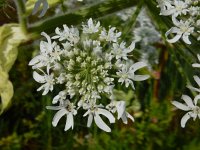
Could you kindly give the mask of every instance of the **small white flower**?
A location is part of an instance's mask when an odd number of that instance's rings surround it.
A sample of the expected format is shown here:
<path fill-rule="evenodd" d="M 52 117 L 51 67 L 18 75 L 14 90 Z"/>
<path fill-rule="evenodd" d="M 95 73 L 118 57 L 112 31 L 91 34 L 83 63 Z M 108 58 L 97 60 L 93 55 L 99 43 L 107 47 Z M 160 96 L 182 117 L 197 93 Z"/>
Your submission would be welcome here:
<path fill-rule="evenodd" d="M 127 124 L 128 123 L 127 118 L 130 118 L 134 123 L 134 118 L 127 112 L 125 111 L 126 107 L 125 101 L 111 101 L 111 103 L 105 107 L 107 108 L 107 109 L 113 113 L 115 113 L 117 110 L 118 115 L 117 119 L 119 120 L 121 118 L 124 124 Z"/>
<path fill-rule="evenodd" d="M 193 76 L 194 80 L 195 80 L 199 87 L 199 88 L 196 88 L 192 86 L 189 85 L 186 87 L 192 90 L 200 93 L 200 79 L 198 76 Z"/>
<path fill-rule="evenodd" d="M 117 58 L 115 59 L 122 59 L 127 60 L 128 59 L 127 56 L 128 53 L 132 52 L 135 47 L 135 43 L 133 41 L 131 44 L 127 49 L 125 46 L 126 43 L 125 42 L 121 42 L 120 46 L 118 43 L 113 43 L 113 49 L 111 53 Z"/>
<path fill-rule="evenodd" d="M 160 15 L 162 15 L 162 11 L 163 12 L 172 8 L 175 8 L 172 6 L 172 2 L 169 0 L 157 0 L 158 6 L 158 8 L 159 6 L 161 10 Z"/>
<path fill-rule="evenodd" d="M 52 60 L 50 55 L 53 51 L 56 46 L 56 44 L 54 41 L 53 44 L 50 38 L 46 33 L 42 32 L 41 35 L 43 35 L 47 40 L 47 42 L 43 41 L 40 42 L 40 55 L 38 55 L 32 59 L 29 63 L 29 65 L 30 65 L 34 68 L 32 69 L 37 69 L 42 67 L 47 66 L 48 70 L 51 66 L 51 64 Z"/>
<path fill-rule="evenodd" d="M 108 34 L 105 28 L 103 28 L 102 32 L 101 30 L 100 38 L 101 40 L 105 40 L 109 42 L 117 42 L 118 38 L 121 36 L 121 32 L 116 32 L 116 27 L 113 27 L 109 29 Z"/>
<path fill-rule="evenodd" d="M 83 27 L 83 33 L 89 33 L 89 34 L 98 32 L 99 30 L 100 24 L 99 20 L 95 26 L 91 17 L 88 21 L 87 25 L 82 25 Z"/>
<path fill-rule="evenodd" d="M 172 101 L 172 104 L 178 108 L 185 111 L 189 111 L 182 117 L 181 122 L 181 127 L 184 128 L 186 123 L 189 120 L 187 119 L 193 118 L 194 121 L 198 116 L 200 120 L 200 107 L 198 106 L 197 105 L 198 100 L 200 99 L 200 95 L 197 95 L 194 99 L 194 101 L 192 101 L 192 100 L 189 96 L 185 95 L 182 95 L 182 99 L 184 100 L 186 104 L 183 104 L 177 101 Z"/>
<path fill-rule="evenodd" d="M 149 75 L 135 75 L 135 71 L 144 67 L 148 65 L 143 62 L 138 62 L 132 65 L 132 66 L 128 68 L 128 65 L 127 64 L 122 66 L 122 68 L 119 72 L 115 73 L 120 77 L 118 81 L 119 82 L 123 84 L 125 81 L 125 86 L 128 87 L 129 85 L 130 84 L 134 90 L 135 88 L 133 82 L 134 81 L 141 81 L 145 80 L 149 78 Z"/>
<path fill-rule="evenodd" d="M 171 17 L 173 18 L 173 22 L 175 26 L 176 24 L 176 27 L 172 27 L 169 31 L 166 32 L 165 36 L 167 37 L 167 41 L 171 43 L 173 43 L 177 42 L 181 37 L 186 44 L 191 44 L 190 40 L 189 39 L 190 33 L 191 35 L 194 31 L 194 27 L 191 26 L 191 22 L 189 21 L 185 21 L 185 22 L 181 20 L 179 21 L 175 18 Z M 168 36 L 169 35 L 173 33 L 176 34 L 172 39 L 169 39 Z"/>
<path fill-rule="evenodd" d="M 192 63 L 192 67 L 195 67 L 200 68 L 200 63 L 194 63 L 193 65 Z M 198 53 L 197 56 L 199 62 L 200 62 L 200 55 Z"/>
<path fill-rule="evenodd" d="M 67 92 L 65 91 L 60 91 L 58 95 L 53 98 L 52 104 L 56 104 L 58 101 L 62 101 L 61 102 L 65 100 L 66 100 Z"/>
<path fill-rule="evenodd" d="M 70 129 L 71 127 L 73 130 L 74 125 L 74 121 L 73 116 L 77 114 L 77 110 L 76 110 L 74 105 L 73 104 L 72 102 L 71 104 L 69 100 L 60 100 L 59 102 L 59 106 L 46 106 L 47 109 L 54 110 L 58 110 L 58 111 L 53 118 L 52 124 L 55 128 L 56 127 L 60 119 L 61 119 L 65 114 L 67 118 L 64 130 L 66 131 Z"/>
<path fill-rule="evenodd" d="M 91 105 L 86 113 L 83 115 L 84 117 L 88 115 L 87 127 L 90 127 L 93 121 L 93 117 L 94 119 L 94 120 L 97 126 L 101 129 L 107 132 L 111 132 L 111 130 L 105 123 L 101 118 L 100 115 L 102 115 L 106 117 L 106 119 L 107 117 L 110 123 L 114 123 L 115 122 L 115 118 L 114 117 L 108 110 L 102 108 L 101 109 L 102 105 Z"/>
<path fill-rule="evenodd" d="M 56 35 L 51 38 L 53 39 L 59 39 L 59 41 L 61 41 L 65 40 L 69 38 L 70 30 L 66 25 L 63 25 L 64 30 L 63 31 L 59 28 L 57 27 L 55 30 Z"/>
<path fill-rule="evenodd" d="M 54 39 L 59 39 L 59 41 L 67 40 L 67 42 L 66 43 L 62 43 L 65 45 L 69 43 L 70 43 L 70 46 L 72 46 L 78 43 L 79 39 L 80 39 L 79 35 L 79 31 L 78 29 L 73 27 L 69 28 L 68 26 L 64 25 L 63 26 L 64 30 L 62 32 L 61 29 L 57 27 L 55 30 L 56 35 L 51 38 Z"/>
<path fill-rule="evenodd" d="M 54 74 L 52 73 L 51 75 L 43 73 L 44 74 L 43 76 L 39 74 L 35 71 L 33 73 L 33 77 L 35 80 L 36 81 L 40 83 L 43 83 L 43 85 L 37 89 L 37 91 L 44 90 L 42 94 L 42 95 L 46 95 L 48 92 L 53 90 L 53 85 L 55 84 L 54 79 Z"/>
<path fill-rule="evenodd" d="M 160 5 L 162 6 L 160 7 L 164 9 L 161 9 L 161 13 L 159 14 L 167 16 L 170 15 L 174 15 L 172 16 L 176 17 L 182 14 L 186 15 L 189 10 L 186 8 L 188 8 L 188 4 L 182 1 L 178 0 L 174 0 L 173 5 L 169 5 L 171 4 L 168 2 L 163 3 L 164 6 Z"/>

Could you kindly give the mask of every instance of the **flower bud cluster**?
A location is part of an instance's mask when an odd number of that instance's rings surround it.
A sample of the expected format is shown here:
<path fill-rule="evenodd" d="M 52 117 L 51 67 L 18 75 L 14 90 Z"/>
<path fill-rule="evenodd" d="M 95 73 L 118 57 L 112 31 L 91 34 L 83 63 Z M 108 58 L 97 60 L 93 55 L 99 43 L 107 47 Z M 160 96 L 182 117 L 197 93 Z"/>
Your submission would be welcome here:
<path fill-rule="evenodd" d="M 38 89 L 38 91 L 43 90 L 43 95 L 46 95 L 49 91 L 53 91 L 56 87 L 58 85 L 63 88 L 53 99 L 52 104 L 59 104 L 56 106 L 47 106 L 47 109 L 58 110 L 54 117 L 52 122 L 53 126 L 56 126 L 61 117 L 65 115 L 67 116 L 65 130 L 72 128 L 73 130 L 74 122 L 74 116 L 77 115 L 79 109 L 83 109 L 85 112 L 84 117 L 88 116 L 87 126 L 90 127 L 93 121 L 93 120 L 99 128 L 107 132 L 112 131 L 102 119 L 101 115 L 105 116 L 109 121 L 110 123 L 114 123 L 115 119 L 113 115 L 117 111 L 119 120 L 121 118 L 124 123 L 127 123 L 127 118 L 134 120 L 132 116 L 127 112 L 125 110 L 126 105 L 124 101 L 116 101 L 114 97 L 113 90 L 118 83 L 125 84 L 125 87 L 131 86 L 134 90 L 135 89 L 133 81 L 140 81 L 145 80 L 150 77 L 147 75 L 136 75 L 135 73 L 138 69 L 148 66 L 142 62 L 133 63 L 130 59 L 131 53 L 135 47 L 135 42 L 133 42 L 127 47 L 125 42 L 119 42 L 120 40 L 121 32 L 118 32 L 115 27 L 109 27 L 108 31 L 104 28 L 100 26 L 100 22 L 94 22 L 90 18 L 87 23 L 82 25 L 82 30 L 80 31 L 76 28 L 63 25 L 63 29 L 57 28 L 55 30 L 55 35 L 51 37 L 42 31 L 42 35 L 48 40 L 40 42 L 40 54 L 36 56 L 30 61 L 29 65 L 31 65 L 34 70 L 33 77 L 38 83 L 43 84 Z"/>

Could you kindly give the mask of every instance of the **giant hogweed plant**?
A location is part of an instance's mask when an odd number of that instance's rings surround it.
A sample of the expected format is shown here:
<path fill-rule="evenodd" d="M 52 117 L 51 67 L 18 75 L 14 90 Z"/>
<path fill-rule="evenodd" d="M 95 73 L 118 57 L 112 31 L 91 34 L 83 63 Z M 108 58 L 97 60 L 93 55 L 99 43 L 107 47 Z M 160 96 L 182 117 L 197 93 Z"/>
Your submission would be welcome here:
<path fill-rule="evenodd" d="M 129 30 L 126 29 L 133 26 L 140 11 L 146 0 L 140 2 L 134 1 L 110 0 L 91 5 L 91 7 L 80 7 L 79 10 L 50 18 L 46 20 L 42 20 L 33 24 L 27 22 L 26 6 L 23 0 L 15 1 L 19 16 L 19 20 L 23 34 L 29 35 L 28 40 L 38 38 L 38 31 L 47 39 L 40 42 L 40 53 L 33 58 L 29 63 L 34 70 L 33 77 L 38 83 L 42 84 L 36 91 L 43 91 L 43 96 L 57 88 L 57 85 L 63 89 L 52 99 L 53 106 L 48 106 L 45 108 L 57 111 L 53 118 L 52 125 L 56 127 L 61 117 L 66 116 L 65 131 L 74 127 L 74 117 L 77 115 L 87 116 L 87 126 L 90 127 L 93 121 L 101 129 L 107 132 L 111 131 L 110 127 L 104 122 L 101 116 L 108 119 L 110 123 L 115 123 L 115 113 L 117 113 L 117 119 L 121 119 L 126 124 L 129 118 L 134 122 L 134 118 L 126 111 L 126 102 L 123 100 L 117 101 L 116 96 L 113 91 L 118 88 L 122 89 L 131 88 L 135 90 L 134 81 L 140 81 L 148 79 L 150 75 L 139 75 L 135 72 L 139 69 L 145 67 L 151 68 L 152 67 L 142 61 L 134 62 L 132 58 L 134 49 L 136 43 L 142 41 L 145 37 L 138 38 L 137 34 L 140 29 L 133 31 L 135 38 L 131 43 L 124 41 L 126 35 Z M 170 43 L 174 43 L 181 39 L 188 45 L 198 42 L 199 38 L 199 1 L 181 0 L 158 0 L 156 5 L 154 1 L 148 1 L 146 4 L 147 9 L 154 15 L 151 9 L 157 5 L 160 9 L 160 15 L 171 16 L 171 24 L 176 25 L 165 33 L 166 40 Z M 103 8 L 107 7 L 107 9 L 98 9 L 99 14 L 103 15 L 107 15 L 117 11 L 130 7 L 131 6 L 137 6 L 135 13 L 130 19 L 127 19 L 127 28 L 124 29 L 126 34 L 124 34 L 111 25 L 107 28 L 100 25 L 100 22 L 94 21 L 91 17 L 95 18 L 102 17 L 95 13 L 90 12 L 96 8 Z M 200 109 L 198 105 L 199 94 L 193 100 L 188 96 L 183 94 L 182 99 L 185 101 L 186 105 L 176 101 L 171 103 L 181 110 L 188 111 L 181 120 L 181 126 L 184 127 L 189 118 L 195 119 L 200 116 Z M 38 0 L 35 4 L 32 14 L 36 14 L 39 10 L 42 3 L 42 10 L 39 15 L 39 18 L 44 17 L 48 7 L 47 0 Z M 2 111 L 6 108 L 12 97 L 11 87 L 7 91 L 1 90 Z M 193 76 L 199 87 L 200 85 L 200 80 L 198 76 Z M 188 88 L 199 93 L 199 88 L 188 86 Z M 67 26 L 71 24 L 77 25 L 82 23 L 81 27 Z M 200 64 L 196 63 L 191 66 L 198 68 Z M 44 32 L 53 33 L 52 37 Z M 3 85 L 12 85 L 2 81 Z M 196 40 L 189 40 L 192 35 Z M 1 49 L 4 55 L 6 54 L 5 49 Z M 117 7 L 113 7 L 112 4 L 116 4 Z M 74 20 L 70 17 L 74 15 Z M 144 29 L 145 24 L 141 25 Z M 63 29 L 57 26 L 63 26 Z M 197 55 L 199 60 L 200 61 L 199 55 Z"/>

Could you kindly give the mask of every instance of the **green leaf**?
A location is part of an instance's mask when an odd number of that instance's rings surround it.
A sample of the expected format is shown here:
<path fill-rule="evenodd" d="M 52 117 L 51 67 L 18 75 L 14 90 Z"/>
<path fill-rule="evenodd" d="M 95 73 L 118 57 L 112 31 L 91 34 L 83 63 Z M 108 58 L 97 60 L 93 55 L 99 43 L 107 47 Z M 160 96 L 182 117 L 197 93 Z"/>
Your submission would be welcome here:
<path fill-rule="evenodd" d="M 0 114 L 6 109 L 10 102 L 13 95 L 13 88 L 12 84 L 9 80 L 9 76 L 8 73 L 13 65 L 17 57 L 18 51 L 17 47 L 19 46 L 21 42 L 22 42 L 27 38 L 22 31 L 19 25 L 17 24 L 8 24 L 1 27 L 0 28 L 0 93 L 1 101 Z"/>
<path fill-rule="evenodd" d="M 0 28 L 0 65 L 3 67 L 1 68 L 7 72 L 9 72 L 9 71 L 14 63 L 17 57 L 17 52 L 18 54 L 17 48 L 21 42 L 25 40 L 27 38 L 21 30 L 21 29 L 18 24 L 8 24 L 1 27 Z"/>
<path fill-rule="evenodd" d="M 1 101 L 0 110 L 0 114 L 7 108 L 10 102 L 14 92 L 13 91 L 13 87 L 11 82 L 9 81 L 8 77 L 8 73 L 7 73 L 0 68 L 0 93 Z"/>

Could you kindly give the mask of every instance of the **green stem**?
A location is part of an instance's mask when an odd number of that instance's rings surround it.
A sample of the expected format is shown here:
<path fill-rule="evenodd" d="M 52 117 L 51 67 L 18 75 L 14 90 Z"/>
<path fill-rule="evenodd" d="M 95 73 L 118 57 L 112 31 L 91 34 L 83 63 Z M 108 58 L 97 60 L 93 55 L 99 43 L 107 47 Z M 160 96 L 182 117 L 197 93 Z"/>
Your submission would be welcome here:
<path fill-rule="evenodd" d="M 126 27 L 123 32 L 121 40 L 122 39 L 123 41 L 126 37 L 128 35 L 135 25 L 136 20 L 138 16 L 141 11 L 143 4 L 143 0 L 139 0 L 141 1 L 139 2 L 137 8 L 134 12 L 130 19 L 130 20 L 126 25 Z"/>
<path fill-rule="evenodd" d="M 48 150 L 52 150 L 52 135 L 51 131 L 52 125 L 52 117 L 51 112 L 47 112 L 47 134 L 48 132 L 47 145 L 46 146 Z M 51 105 L 51 99 L 52 98 L 48 97 L 45 99 L 45 102 L 42 103 L 46 104 L 47 103 L 47 105 Z M 46 101 L 47 100 L 47 102 Z"/>
<path fill-rule="evenodd" d="M 25 14 L 26 10 L 23 0 L 14 0 L 15 3 L 17 7 L 18 17 L 19 22 L 23 31 L 26 33 L 27 31 L 27 19 Z"/>

